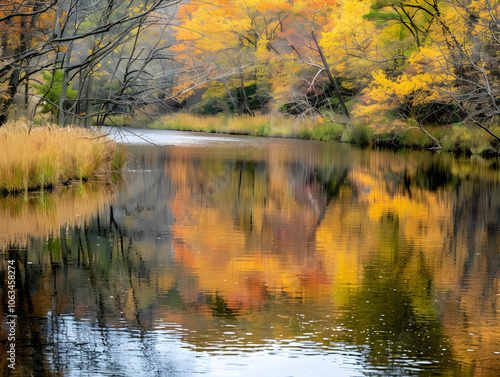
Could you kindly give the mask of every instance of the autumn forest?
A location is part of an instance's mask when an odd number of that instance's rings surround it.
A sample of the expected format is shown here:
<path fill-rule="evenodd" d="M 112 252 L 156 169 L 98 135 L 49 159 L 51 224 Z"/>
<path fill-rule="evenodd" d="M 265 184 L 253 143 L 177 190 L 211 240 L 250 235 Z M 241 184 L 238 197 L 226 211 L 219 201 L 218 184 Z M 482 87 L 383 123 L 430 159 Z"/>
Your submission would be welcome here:
<path fill-rule="evenodd" d="M 320 119 L 342 124 L 367 124 L 379 132 L 417 127 L 425 133 L 427 125 L 473 125 L 498 140 L 499 86 L 499 5 L 497 1 L 421 0 L 400 1 L 386 0 L 365 1 L 305 0 L 245 0 L 208 2 L 167 0 L 121 0 L 92 2 L 85 0 L 51 0 L 39 2 L 16 0 L 0 4 L 1 65 L 0 70 L 0 121 L 4 124 L 14 103 L 34 104 L 60 124 L 104 124 L 108 118 L 121 114 L 150 117 L 182 109 L 200 114 L 282 114 L 287 116 Z"/>
<path fill-rule="evenodd" d="M 0 376 L 79 376 L 190 377 L 391 376 L 496 377 L 500 375 L 500 6 L 498 0 L 27 0 L 0 0 L 0 315 Z"/>

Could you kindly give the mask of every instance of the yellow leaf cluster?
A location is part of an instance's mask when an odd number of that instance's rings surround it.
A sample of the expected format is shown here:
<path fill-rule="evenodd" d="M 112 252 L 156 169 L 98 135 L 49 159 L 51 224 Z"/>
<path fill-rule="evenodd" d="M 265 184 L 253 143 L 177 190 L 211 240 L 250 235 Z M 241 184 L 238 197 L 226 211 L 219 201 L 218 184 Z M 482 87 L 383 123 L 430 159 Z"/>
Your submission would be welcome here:
<path fill-rule="evenodd" d="M 355 1 L 345 1 L 336 11 L 331 13 L 329 26 L 324 30 L 320 44 L 329 60 L 330 65 L 348 77 L 359 78 L 361 72 L 365 72 L 372 69 L 373 61 L 381 60 L 387 58 L 383 44 L 379 36 L 380 32 L 374 23 L 364 19 L 363 15 L 367 14 L 370 10 L 370 3 L 363 1 L 353 0 Z"/>
<path fill-rule="evenodd" d="M 375 113 L 394 109 L 404 104 L 412 105 L 416 105 L 436 100 L 440 98 L 440 87 L 449 78 L 441 65 L 442 54 L 439 50 L 428 47 L 421 47 L 408 58 L 408 68 L 395 77 L 388 77 L 384 71 L 379 70 L 372 73 L 372 80 L 368 86 L 363 92 L 366 100 L 365 104 L 358 106 L 355 112 L 356 116 L 367 116 Z"/>

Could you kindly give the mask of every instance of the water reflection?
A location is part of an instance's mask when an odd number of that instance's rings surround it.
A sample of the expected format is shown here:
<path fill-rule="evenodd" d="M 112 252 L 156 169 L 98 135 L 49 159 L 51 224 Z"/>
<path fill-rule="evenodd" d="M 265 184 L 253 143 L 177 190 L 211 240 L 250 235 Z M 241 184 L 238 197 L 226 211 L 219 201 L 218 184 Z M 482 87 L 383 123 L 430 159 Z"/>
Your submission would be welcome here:
<path fill-rule="evenodd" d="M 81 184 L 77 183 L 72 186 L 67 186 L 55 191 L 30 193 L 25 195 L 10 195 L 0 198 L 0 250 L 6 248 L 10 244 L 25 245 L 28 237 L 45 237 L 54 232 L 58 233 L 60 227 L 75 223 L 80 223 L 97 213 L 98 209 L 109 203 L 113 196 L 113 188 L 104 183 L 89 183 Z"/>
<path fill-rule="evenodd" d="M 18 258 L 20 327 L 19 375 L 132 375 L 189 376 L 193 375 L 278 376 L 302 375 L 379 376 L 421 375 L 494 376 L 500 374 L 500 331 L 497 304 L 500 293 L 499 254 L 500 196 L 498 161 L 458 160 L 444 154 L 402 153 L 352 149 L 348 146 L 296 141 L 228 138 L 224 141 L 202 139 L 164 148 L 148 146 L 129 147 L 137 158 L 124 188 L 117 189 L 116 198 L 85 221 L 65 227 L 45 239 L 30 237 L 27 243 L 7 248 L 5 258 Z M 6 293 L 2 291 L 3 311 L 6 307 Z M 167 133 L 176 145 L 176 133 Z M 10 371 L 2 364 L 6 376 Z"/>

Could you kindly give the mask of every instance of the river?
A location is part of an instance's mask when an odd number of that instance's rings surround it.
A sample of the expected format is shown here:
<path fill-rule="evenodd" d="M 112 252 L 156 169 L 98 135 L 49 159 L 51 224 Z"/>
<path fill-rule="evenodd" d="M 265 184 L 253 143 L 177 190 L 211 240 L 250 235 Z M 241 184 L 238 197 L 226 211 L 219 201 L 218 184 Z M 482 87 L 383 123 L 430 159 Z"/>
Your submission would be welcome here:
<path fill-rule="evenodd" d="M 134 156 L 121 180 L 114 185 L 78 184 L 50 193 L 0 199 L 2 308 L 3 317 L 0 374 L 4 376 L 169 376 L 178 377 L 421 376 L 500 376 L 500 171 L 498 159 L 456 158 L 446 153 L 362 149 L 342 144 L 295 140 L 136 129 L 134 134 L 112 131 Z M 15 370 L 5 358 L 9 345 L 9 313 L 15 313 Z M 15 270 L 16 306 L 9 306 L 9 264 Z"/>

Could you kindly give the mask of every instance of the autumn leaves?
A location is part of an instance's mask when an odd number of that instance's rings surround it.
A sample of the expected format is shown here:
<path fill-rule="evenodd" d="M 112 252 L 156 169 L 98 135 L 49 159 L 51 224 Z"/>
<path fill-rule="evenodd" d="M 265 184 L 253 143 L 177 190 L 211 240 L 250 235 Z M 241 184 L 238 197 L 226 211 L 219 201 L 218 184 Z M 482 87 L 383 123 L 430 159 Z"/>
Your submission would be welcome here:
<path fill-rule="evenodd" d="M 490 0 L 471 1 L 467 6 L 454 0 L 368 0 L 293 0 L 244 0 L 208 2 L 149 1 L 121 0 L 112 2 L 98 1 L 95 7 L 83 1 L 72 0 L 67 6 L 57 0 L 33 4 L 26 0 L 17 0 L 9 5 L 0 5 L 1 58 L 4 65 L 0 69 L 0 109 L 4 115 L 21 86 L 44 70 L 64 72 L 62 89 L 72 80 L 77 96 L 73 102 L 62 90 L 58 106 L 75 105 L 60 113 L 95 121 L 100 124 L 118 112 L 151 114 L 153 105 L 166 99 L 187 100 L 187 106 L 194 104 L 193 110 L 204 114 L 221 112 L 248 115 L 271 112 L 311 118 L 321 117 L 342 124 L 364 123 L 385 131 L 399 125 L 470 122 L 486 129 L 496 122 L 500 111 L 500 76 L 499 72 L 500 32 L 497 27 L 498 2 Z"/>
<path fill-rule="evenodd" d="M 238 0 L 211 4 L 192 2 L 181 7 L 176 31 L 178 60 L 191 68 L 191 79 L 182 80 L 182 91 L 188 96 L 193 93 L 186 89 L 206 85 L 209 95 L 232 101 L 236 112 L 267 111 L 295 107 L 299 113 L 328 116 L 338 120 L 338 114 L 351 112 L 355 120 L 365 123 L 376 123 L 385 127 L 409 121 L 430 122 L 427 112 L 434 112 L 436 103 L 448 103 L 464 121 L 464 111 L 474 121 L 477 106 L 493 109 L 488 120 L 495 116 L 497 89 L 494 67 L 500 45 L 496 29 L 489 27 L 496 19 L 498 5 L 496 1 L 474 1 L 467 7 L 458 2 L 437 0 L 429 1 L 367 1 L 350 0 L 341 2 L 324 0 L 278 1 Z M 247 87 L 256 86 L 255 93 L 267 94 L 270 99 L 259 107 L 249 105 Z M 333 88 L 339 84 L 340 97 Z M 320 59 L 322 52 L 327 60 Z M 342 106 L 344 100 L 348 108 Z"/>

